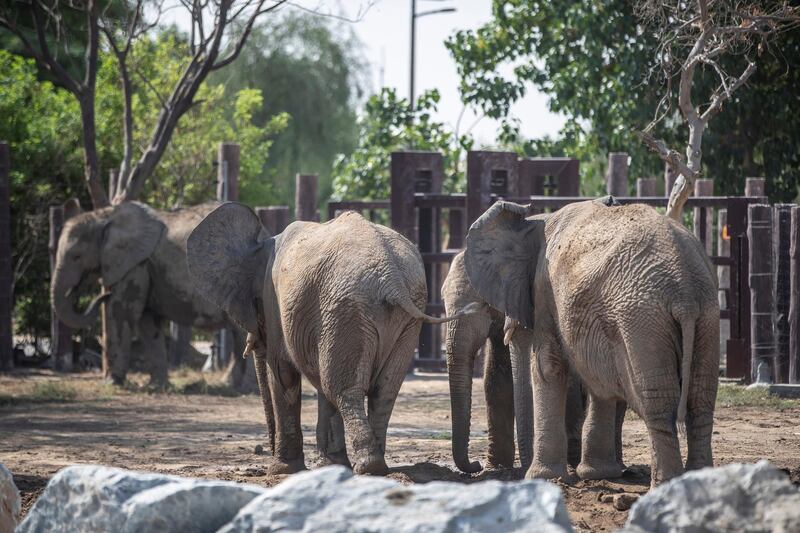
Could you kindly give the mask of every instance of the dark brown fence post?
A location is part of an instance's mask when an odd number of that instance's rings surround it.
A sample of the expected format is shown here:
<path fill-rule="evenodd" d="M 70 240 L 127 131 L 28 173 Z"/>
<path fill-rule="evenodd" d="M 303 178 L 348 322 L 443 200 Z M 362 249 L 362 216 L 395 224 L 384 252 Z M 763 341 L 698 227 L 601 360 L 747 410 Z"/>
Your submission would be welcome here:
<path fill-rule="evenodd" d="M 694 232 L 704 245 L 707 254 L 711 255 L 713 248 L 713 210 L 710 208 L 694 208 L 693 221 Z M 702 197 L 705 196 L 713 196 L 714 179 L 697 179 L 695 183 L 694 192 L 694 196 Z"/>
<path fill-rule="evenodd" d="M 508 196 L 510 191 L 515 192 L 519 190 L 519 166 L 516 153 L 510 152 L 469 151 L 467 158 L 467 226 L 471 225 L 492 203 L 491 199 L 492 195 L 503 196 Z"/>
<path fill-rule="evenodd" d="M 800 207 L 794 205 L 791 210 L 790 255 L 790 290 L 789 319 L 790 338 L 789 359 L 789 383 L 800 383 Z"/>
<path fill-rule="evenodd" d="M 60 371 L 73 371 L 74 364 L 72 350 L 72 331 L 68 326 L 59 320 L 54 308 L 51 306 L 51 343 L 50 352 L 54 359 L 54 369 Z M 54 273 L 58 243 L 64 223 L 64 206 L 51 206 L 49 210 L 49 249 L 51 278 Z"/>
<path fill-rule="evenodd" d="M 628 161 L 629 157 L 627 153 L 613 152 L 609 154 L 608 160 L 607 183 L 607 193 L 614 196 L 623 197 L 629 196 L 628 181 Z"/>
<path fill-rule="evenodd" d="M 776 357 L 775 374 L 777 383 L 789 383 L 789 363 L 790 333 L 789 329 L 790 283 L 790 241 L 792 204 L 775 204 L 773 215 L 773 251 L 775 279 L 775 329 Z"/>
<path fill-rule="evenodd" d="M 669 198 L 671 191 L 678 176 L 678 172 L 673 169 L 669 164 L 665 164 L 664 172 L 664 176 L 665 196 Z"/>
<path fill-rule="evenodd" d="M 773 323 L 774 297 L 773 292 L 774 275 L 772 249 L 772 207 L 764 204 L 749 205 L 748 211 L 749 277 L 751 297 L 751 378 L 752 382 L 775 382 L 775 341 Z"/>
<path fill-rule="evenodd" d="M 746 177 L 745 196 L 750 197 L 765 197 L 765 178 L 761 177 Z"/>
<path fill-rule="evenodd" d="M 730 338 L 726 345 L 726 376 L 730 378 L 743 378 L 748 382 L 750 378 L 750 334 L 751 326 L 749 276 L 748 209 L 748 201 L 742 197 L 728 197 L 727 222 L 731 261 L 730 270 L 730 288 L 728 302 L 730 313 Z"/>
<path fill-rule="evenodd" d="M 295 205 L 295 220 L 302 221 L 319 221 L 319 216 L 317 210 L 317 200 L 318 178 L 316 175 L 310 175 L 296 174 Z"/>
<path fill-rule="evenodd" d="M 8 144 L 0 141 L 0 370 L 10 370 L 13 366 L 12 302 L 13 297 L 12 292 L 11 238 L 10 211 L 10 149 Z"/>
<path fill-rule="evenodd" d="M 265 228 L 273 235 L 277 235 L 283 231 L 289 223 L 289 206 L 270 206 L 266 207 L 260 207 L 256 208 L 256 212 Z"/>
<path fill-rule="evenodd" d="M 637 197 L 649 197 L 656 196 L 656 178 L 637 178 L 637 189 L 636 193 Z"/>
<path fill-rule="evenodd" d="M 726 309 L 730 311 L 731 307 L 730 294 L 730 267 L 726 265 L 717 265 L 718 287 L 719 287 L 718 298 L 720 309 Z M 720 257 L 730 257 L 730 237 L 727 226 L 727 209 L 720 209 L 718 212 L 717 255 Z M 730 337 L 730 319 L 720 319 L 720 350 L 721 360 L 724 360 L 727 368 L 727 342 Z"/>
<path fill-rule="evenodd" d="M 557 188 L 557 195 L 568 197 L 575 196 L 580 196 L 580 184 L 579 161 L 578 159 L 569 159 L 558 177 Z"/>
<path fill-rule="evenodd" d="M 466 232 L 466 228 L 464 222 L 464 211 L 461 209 L 450 209 L 448 213 L 448 238 L 444 247 L 445 249 L 456 250 L 463 248 Z"/>

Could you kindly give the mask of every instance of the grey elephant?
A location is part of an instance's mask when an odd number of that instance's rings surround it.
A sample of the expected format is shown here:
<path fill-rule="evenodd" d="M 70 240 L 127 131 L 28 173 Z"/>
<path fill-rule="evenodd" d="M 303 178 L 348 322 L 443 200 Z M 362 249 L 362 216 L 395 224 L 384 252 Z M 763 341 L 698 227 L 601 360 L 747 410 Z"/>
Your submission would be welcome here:
<path fill-rule="evenodd" d="M 533 405 L 530 378 L 530 361 L 532 354 L 532 331 L 521 328 L 511 330 L 504 315 L 487 304 L 470 285 L 464 263 L 464 251 L 454 257 L 442 288 L 442 296 L 447 314 L 455 314 L 469 306 L 477 307 L 477 313 L 447 323 L 446 350 L 451 400 L 452 448 L 455 465 L 466 474 L 480 471 L 482 467 L 478 461 L 470 461 L 468 451 L 471 416 L 472 369 L 477 351 L 483 346 L 485 351 L 484 376 L 484 387 L 488 424 L 488 448 L 487 461 L 490 468 L 512 468 L 515 459 L 514 430 L 516 421 L 517 443 L 521 467 L 526 471 L 532 462 L 533 422 Z M 586 392 L 580 380 L 574 372 L 569 373 L 565 424 L 568 444 L 568 463 L 574 467 L 580 462 L 582 426 L 584 421 Z M 615 422 L 617 459 L 622 465 L 621 431 L 626 405 L 620 401 Z"/>
<path fill-rule="evenodd" d="M 621 469 L 616 459 L 613 434 L 606 429 L 614 423 L 616 399 L 624 400 L 645 422 L 651 442 L 651 482 L 653 486 L 684 472 L 676 427 L 685 423 L 688 443 L 687 470 L 712 465 L 711 439 L 719 360 L 719 307 L 717 302 L 715 273 L 700 242 L 682 226 L 643 204 L 608 208 L 594 201 L 570 204 L 544 219 L 525 219 L 529 207 L 498 201 L 471 226 L 466 241 L 465 265 L 471 285 L 491 305 L 533 331 L 534 435 L 534 459 L 525 477 L 555 478 L 566 474 L 567 445 L 564 424 L 568 368 L 574 368 L 590 392 L 583 437 L 582 457 L 576 471 L 582 478 L 617 477 Z"/>
<path fill-rule="evenodd" d="M 149 355 L 151 383 L 162 388 L 167 382 L 168 363 L 162 325 L 166 320 L 211 330 L 233 325 L 224 312 L 200 296 L 191 282 L 186 265 L 186 240 L 190 232 L 205 215 L 220 204 L 211 203 L 168 212 L 155 210 L 141 203 L 132 202 L 82 213 L 79 204 L 72 200 L 65 207 L 66 222 L 60 237 L 51 285 L 51 296 L 56 313 L 63 322 L 74 328 L 85 328 L 95 324 L 101 300 L 107 307 L 106 341 L 111 377 L 117 384 L 124 381 L 129 367 L 132 340 L 139 338 L 143 351 Z M 232 384 L 241 390 L 241 381 L 251 379 L 256 388 L 254 371 L 248 372 L 245 362 L 238 356 L 231 360 L 228 376 Z M 105 291 L 82 313 L 76 309 L 76 300 L 80 292 L 96 287 L 99 278 Z M 244 331 L 233 326 L 235 353 L 240 354 L 244 345 Z"/>
<path fill-rule="evenodd" d="M 347 453 L 326 453 L 325 435 L 344 433 L 356 473 L 382 473 L 388 470 L 384 459 L 387 426 L 397 394 L 412 360 L 422 322 L 439 323 L 462 316 L 436 318 L 423 314 L 427 291 L 422 260 L 416 247 L 395 231 L 370 222 L 352 211 L 326 223 L 293 222 L 279 236 L 271 237 L 249 206 L 227 202 L 206 216 L 188 238 L 187 253 L 188 268 L 198 290 L 223 309 L 246 330 L 255 355 L 258 384 L 271 392 L 276 431 L 271 473 L 290 473 L 305 468 L 300 420 L 301 374 L 318 390 L 321 426 L 317 429 L 320 450 L 328 461 L 351 464 Z"/>

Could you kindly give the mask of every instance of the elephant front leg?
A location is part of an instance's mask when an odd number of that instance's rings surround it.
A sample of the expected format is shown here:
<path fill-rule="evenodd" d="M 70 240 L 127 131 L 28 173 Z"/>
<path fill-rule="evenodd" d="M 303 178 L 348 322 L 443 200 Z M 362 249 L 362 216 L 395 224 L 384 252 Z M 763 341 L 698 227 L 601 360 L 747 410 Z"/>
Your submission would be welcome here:
<path fill-rule="evenodd" d="M 487 462 L 490 467 L 499 468 L 513 468 L 515 455 L 514 436 L 514 388 L 509 349 L 503 342 L 501 331 L 499 337 L 495 336 L 490 337 L 485 365 L 484 382 L 489 438 L 489 445 Z"/>
<path fill-rule="evenodd" d="M 550 346 L 545 345 L 538 350 L 535 357 L 536 361 L 531 370 L 534 386 L 534 453 L 533 462 L 525 475 L 527 479 L 539 478 L 550 479 L 567 476 L 567 438 L 565 428 L 566 396 L 567 386 L 567 369 L 559 353 Z"/>
<path fill-rule="evenodd" d="M 616 444 L 616 426 L 617 404 L 616 400 L 603 399 L 589 392 L 587 413 L 583 431 L 581 463 L 576 468 L 577 474 L 583 479 L 603 479 L 619 477 L 622 475 L 622 469 L 617 461 Z"/>
<path fill-rule="evenodd" d="M 277 361 L 269 367 L 268 371 L 271 396 L 274 412 L 276 433 L 275 438 L 274 455 L 267 468 L 268 474 L 291 474 L 305 469 L 302 432 L 300 416 L 301 404 L 301 375 L 289 362 Z"/>
<path fill-rule="evenodd" d="M 336 464 L 352 467 L 347 454 L 343 421 L 341 416 L 332 403 L 320 392 L 318 396 L 318 418 L 316 434 L 317 447 L 321 457 L 321 466 Z"/>
<path fill-rule="evenodd" d="M 168 364 L 166 348 L 166 342 L 160 322 L 155 316 L 148 312 L 144 312 L 140 321 L 140 338 L 144 346 L 146 356 L 149 360 L 150 382 L 149 387 L 155 388 L 160 390 L 165 388 L 168 384 Z"/>

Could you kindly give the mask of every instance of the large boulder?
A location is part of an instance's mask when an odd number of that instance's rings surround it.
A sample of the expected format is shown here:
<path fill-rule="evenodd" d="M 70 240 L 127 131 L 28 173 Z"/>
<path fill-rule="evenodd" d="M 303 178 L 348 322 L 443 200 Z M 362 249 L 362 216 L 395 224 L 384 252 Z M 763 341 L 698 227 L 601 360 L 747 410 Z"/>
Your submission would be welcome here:
<path fill-rule="evenodd" d="M 155 474 L 139 473 L 105 466 L 70 466 L 57 473 L 50 481 L 45 490 L 20 526 L 17 532 L 82 531 L 107 531 L 116 533 L 146 531 L 183 531 L 212 532 L 229 522 L 244 505 L 265 490 L 259 487 L 229 482 L 209 481 Z"/>
<path fill-rule="evenodd" d="M 75 466 L 63 470 L 54 476 L 18 531 L 22 532 L 67 531 L 195 531 L 199 532 L 304 531 L 367 531 L 374 532 L 419 531 L 572 531 L 559 487 L 543 481 L 505 482 L 491 481 L 468 485 L 444 482 L 405 486 L 390 479 L 375 477 L 355 477 L 348 468 L 333 466 L 298 474 L 271 488 L 140 473 L 98 466 Z"/>
<path fill-rule="evenodd" d="M 20 494 L 14 482 L 11 472 L 0 462 L 0 533 L 12 532 L 17 524 L 21 508 Z"/>
<path fill-rule="evenodd" d="M 733 464 L 716 468 L 707 468 L 687 473 L 656 488 L 640 499 L 632 508 L 625 526 L 622 531 L 626 533 L 659 532 L 745 531 L 750 532 L 800 532 L 800 487 L 793 485 L 786 474 L 766 461 L 755 464 Z"/>
<path fill-rule="evenodd" d="M 402 485 L 391 479 L 372 477 L 355 477 L 348 468 L 334 466 L 296 475 L 250 502 L 220 533 L 281 531 L 292 532 L 326 531 L 330 533 L 345 532 L 391 532 L 526 531 L 557 532 L 572 531 L 569 517 L 559 488 L 551 483 L 540 481 L 506 482 L 488 481 L 470 485 L 448 482 L 434 482 L 426 484 Z"/>

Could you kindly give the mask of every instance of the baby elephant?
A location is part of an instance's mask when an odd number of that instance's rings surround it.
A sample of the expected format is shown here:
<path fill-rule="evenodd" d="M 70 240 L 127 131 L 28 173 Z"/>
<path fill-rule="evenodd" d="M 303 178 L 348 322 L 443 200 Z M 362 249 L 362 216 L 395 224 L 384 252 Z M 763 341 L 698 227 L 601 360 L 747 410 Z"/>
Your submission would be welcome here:
<path fill-rule="evenodd" d="M 240 203 L 226 203 L 208 215 L 190 235 L 187 245 L 188 268 L 200 293 L 222 308 L 250 334 L 249 344 L 256 357 L 256 371 L 269 423 L 271 409 L 276 430 L 271 473 L 291 473 L 305 468 L 300 418 L 301 374 L 319 391 L 320 420 L 333 429 L 318 431 L 318 438 L 335 440 L 342 427 L 353 458 L 355 473 L 384 473 L 387 469 L 384 457 L 387 425 L 402 382 L 412 360 L 422 322 L 439 323 L 464 315 L 468 310 L 449 318 L 434 318 L 423 313 L 427 293 L 423 263 L 415 246 L 393 230 L 372 223 L 352 211 L 326 223 L 296 222 L 275 238 L 268 234 L 253 211 Z M 326 454 L 326 442 L 319 443 L 324 460 L 350 465 L 346 452 Z"/>

